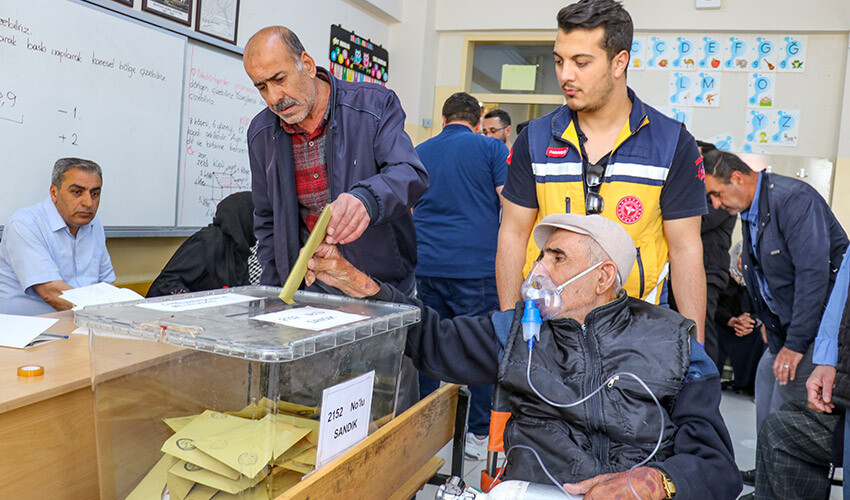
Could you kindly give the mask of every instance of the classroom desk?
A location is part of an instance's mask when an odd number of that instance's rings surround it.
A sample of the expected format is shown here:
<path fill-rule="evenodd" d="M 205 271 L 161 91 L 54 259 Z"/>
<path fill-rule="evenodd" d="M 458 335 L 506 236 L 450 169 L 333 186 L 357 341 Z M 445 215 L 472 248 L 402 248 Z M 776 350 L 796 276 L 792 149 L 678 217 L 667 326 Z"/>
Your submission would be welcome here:
<path fill-rule="evenodd" d="M 90 500 L 98 497 L 97 462 L 95 439 L 93 397 L 90 379 L 88 336 L 73 335 L 68 339 L 62 339 L 25 350 L 0 348 L 0 498 L 32 498 L 45 496 L 53 498 Z M 53 333 L 68 333 L 74 329 L 72 311 L 48 314 L 60 320 L 47 331 Z M 45 367 L 45 376 L 33 378 L 18 378 L 17 367 L 26 364 L 37 364 Z"/>
<path fill-rule="evenodd" d="M 0 348 L 0 498 L 20 498 L 47 497 L 56 499 L 89 500 L 99 498 L 94 416 L 94 399 L 91 387 L 88 336 L 73 335 L 69 338 L 24 350 Z M 446 385 L 371 435 L 365 440 L 283 495 L 278 500 L 317 498 L 330 499 L 408 499 L 443 463 L 433 456 L 452 438 L 457 408 L 458 385 Z M 122 373 L 154 362 L 162 357 L 162 344 L 152 343 L 150 352 L 136 351 L 123 359 L 115 371 Z M 74 329 L 72 312 L 47 314 L 60 320 L 47 331 L 53 333 L 67 333 Z M 25 364 L 38 364 L 45 367 L 45 375 L 32 379 L 18 378 L 16 368 Z"/>

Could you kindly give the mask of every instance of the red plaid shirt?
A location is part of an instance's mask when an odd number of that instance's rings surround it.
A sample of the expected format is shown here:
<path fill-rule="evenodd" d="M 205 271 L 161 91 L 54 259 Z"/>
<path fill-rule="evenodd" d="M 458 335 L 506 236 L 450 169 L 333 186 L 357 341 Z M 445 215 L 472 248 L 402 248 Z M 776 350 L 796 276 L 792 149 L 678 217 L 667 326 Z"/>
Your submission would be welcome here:
<path fill-rule="evenodd" d="M 326 136 L 330 104 L 329 103 L 322 121 L 314 131 L 309 133 L 297 126 L 288 124 L 281 119 L 280 123 L 283 129 L 290 134 L 292 141 L 297 196 L 299 207 L 299 213 L 308 231 L 312 231 L 324 206 L 330 202 L 330 189 L 325 152 Z"/>

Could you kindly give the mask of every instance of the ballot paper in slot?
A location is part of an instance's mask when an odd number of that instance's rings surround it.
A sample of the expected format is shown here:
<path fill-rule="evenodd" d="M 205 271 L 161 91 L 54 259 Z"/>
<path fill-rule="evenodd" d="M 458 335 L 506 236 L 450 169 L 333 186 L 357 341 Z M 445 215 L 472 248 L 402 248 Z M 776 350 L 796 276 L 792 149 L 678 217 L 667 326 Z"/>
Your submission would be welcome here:
<path fill-rule="evenodd" d="M 173 498 L 201 496 L 206 492 L 198 484 L 226 492 L 245 487 L 239 494 L 258 488 L 279 477 L 285 482 L 316 468 L 315 450 L 319 440 L 319 419 L 324 390 L 374 371 L 374 385 L 360 396 L 369 408 L 357 421 L 357 429 L 372 433 L 395 415 L 398 375 L 408 327 L 419 321 L 421 311 L 417 307 L 297 291 L 292 305 L 280 300 L 280 287 L 248 286 L 130 302 L 88 306 L 74 312 L 76 325 L 89 329 L 100 476 L 114 479 L 101 484 L 101 498 L 124 498 L 140 484 L 162 454 L 190 465 L 172 464 L 164 477 L 176 486 Z M 329 311 L 346 321 L 316 329 L 258 319 L 264 315 L 309 309 Z M 195 483 L 187 494 L 188 479 Z M 203 303 L 205 307 L 185 308 Z"/>

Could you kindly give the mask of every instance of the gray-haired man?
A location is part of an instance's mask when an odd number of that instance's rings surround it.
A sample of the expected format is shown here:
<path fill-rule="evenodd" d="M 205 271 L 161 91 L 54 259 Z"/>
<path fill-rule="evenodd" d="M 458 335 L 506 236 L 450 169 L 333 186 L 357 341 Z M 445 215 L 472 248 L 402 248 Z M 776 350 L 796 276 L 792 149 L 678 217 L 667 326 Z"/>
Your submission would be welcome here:
<path fill-rule="evenodd" d="M 72 304 L 60 297 L 63 290 L 116 280 L 106 246 L 103 226 L 96 214 L 99 206 L 102 184 L 102 170 L 95 162 L 77 158 L 61 158 L 54 165 L 48 199 L 35 205 L 23 208 L 13 214 L 4 228 L 0 245 L 0 313 L 23 315 L 37 315 L 71 308 Z"/>

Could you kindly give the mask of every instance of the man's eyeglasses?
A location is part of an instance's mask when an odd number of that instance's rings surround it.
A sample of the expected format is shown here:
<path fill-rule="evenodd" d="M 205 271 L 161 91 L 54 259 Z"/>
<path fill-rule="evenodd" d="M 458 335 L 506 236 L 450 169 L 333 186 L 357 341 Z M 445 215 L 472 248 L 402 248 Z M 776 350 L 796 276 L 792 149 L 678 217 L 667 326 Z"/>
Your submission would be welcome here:
<path fill-rule="evenodd" d="M 485 135 L 494 135 L 499 131 L 503 130 L 509 126 L 505 126 L 503 127 L 497 128 L 493 128 L 485 129 L 487 128 L 482 129 L 482 134 Z"/>
<path fill-rule="evenodd" d="M 587 215 L 598 214 L 604 210 L 604 199 L 598 192 L 604 176 L 605 166 L 597 164 L 586 167 L 585 182 L 587 186 L 587 193 L 585 198 L 586 204 L 585 210 Z"/>

